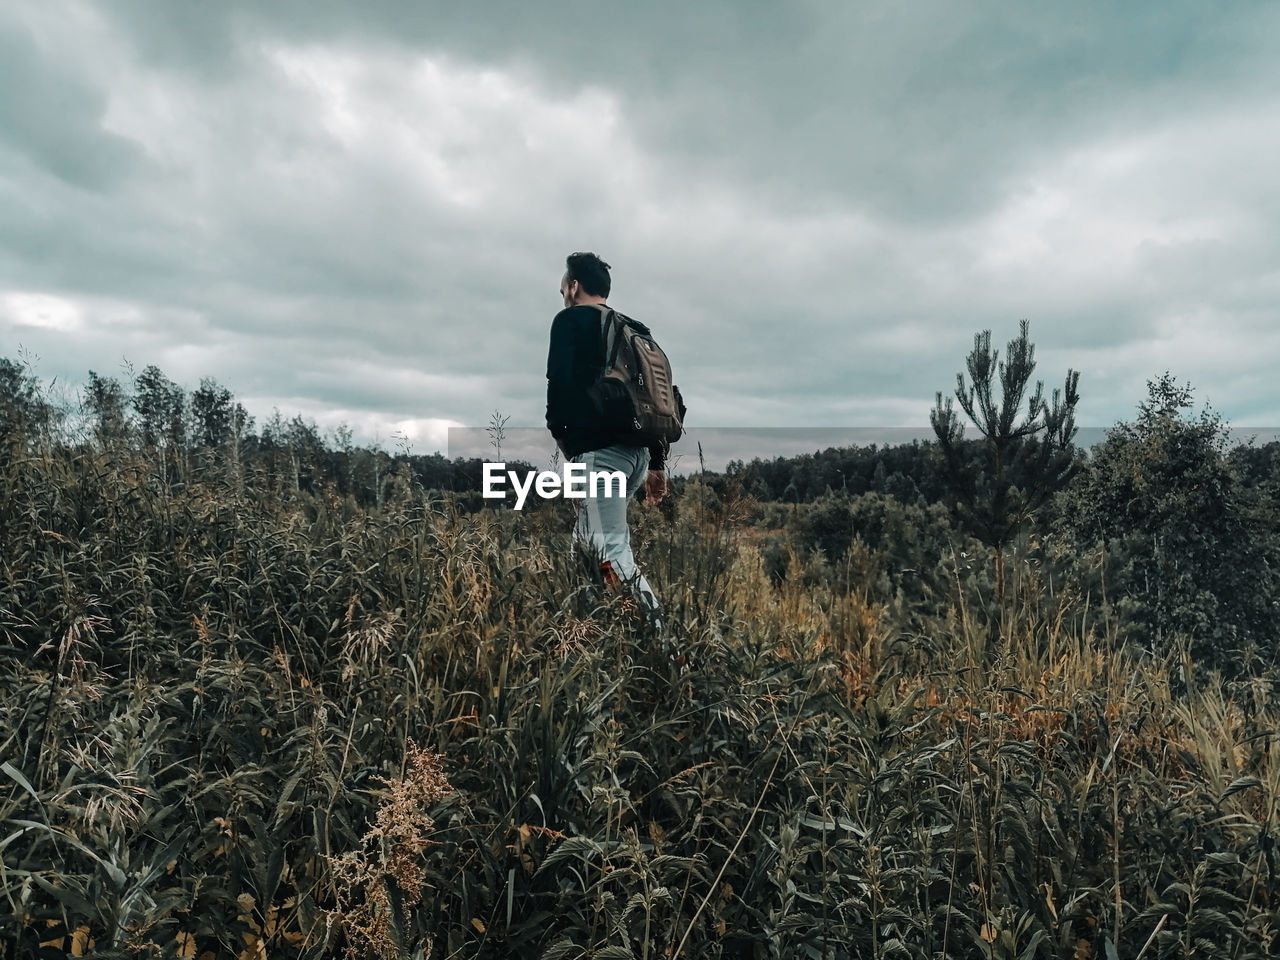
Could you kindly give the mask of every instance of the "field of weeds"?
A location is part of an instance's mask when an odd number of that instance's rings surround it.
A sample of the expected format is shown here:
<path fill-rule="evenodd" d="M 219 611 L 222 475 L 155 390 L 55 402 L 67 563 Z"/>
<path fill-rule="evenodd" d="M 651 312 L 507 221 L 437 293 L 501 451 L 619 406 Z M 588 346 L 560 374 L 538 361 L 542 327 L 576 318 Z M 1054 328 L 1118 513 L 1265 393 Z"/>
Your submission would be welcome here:
<path fill-rule="evenodd" d="M 646 634 L 623 603 L 596 593 L 570 547 L 564 511 L 466 513 L 406 482 L 379 509 L 222 478 L 174 482 L 142 456 L 98 450 L 36 452 L 12 446 L 0 460 L 0 956 L 659 958 L 1263 958 L 1280 951 L 1280 885 L 1274 866 L 1280 750 L 1271 684 L 1245 678 L 1226 684 L 1185 656 L 1164 663 L 1122 645 L 1107 611 L 1072 572 L 1089 566 L 1013 559 L 999 605 L 988 588 L 991 556 L 972 541 L 923 559 L 912 598 L 884 586 L 885 555 L 855 543 L 842 571 L 815 571 L 778 544 L 788 576 L 770 575 L 748 501 L 713 496 L 694 479 L 661 509 L 639 514 L 639 558 L 669 607 L 670 636 Z"/>

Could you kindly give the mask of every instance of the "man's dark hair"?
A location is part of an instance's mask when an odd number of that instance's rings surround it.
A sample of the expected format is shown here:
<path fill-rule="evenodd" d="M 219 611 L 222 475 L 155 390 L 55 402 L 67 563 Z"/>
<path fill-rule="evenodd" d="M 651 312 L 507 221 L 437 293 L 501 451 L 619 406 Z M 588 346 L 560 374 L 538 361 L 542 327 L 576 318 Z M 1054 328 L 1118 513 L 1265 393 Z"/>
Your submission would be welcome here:
<path fill-rule="evenodd" d="M 586 293 L 593 296 L 608 297 L 611 289 L 610 265 L 592 252 L 576 252 L 569 255 L 566 260 L 566 272 L 569 280 L 578 282 Z"/>

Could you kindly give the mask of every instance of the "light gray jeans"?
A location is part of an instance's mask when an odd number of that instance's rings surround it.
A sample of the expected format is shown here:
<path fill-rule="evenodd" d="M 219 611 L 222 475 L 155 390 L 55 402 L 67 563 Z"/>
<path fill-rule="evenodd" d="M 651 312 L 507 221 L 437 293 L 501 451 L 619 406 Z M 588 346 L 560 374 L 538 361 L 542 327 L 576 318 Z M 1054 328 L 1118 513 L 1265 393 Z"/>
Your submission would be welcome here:
<path fill-rule="evenodd" d="M 598 559 L 601 575 L 609 586 L 627 585 L 640 604 L 646 618 L 660 622 L 660 605 L 648 582 L 638 568 L 631 548 L 627 511 L 631 499 L 642 487 L 648 472 L 649 450 L 644 447 L 616 445 L 584 453 L 574 460 L 585 464 L 588 480 L 592 472 L 621 471 L 626 477 L 625 496 L 604 496 L 605 491 L 616 493 L 616 486 L 587 484 L 587 497 L 580 502 L 573 538 Z"/>

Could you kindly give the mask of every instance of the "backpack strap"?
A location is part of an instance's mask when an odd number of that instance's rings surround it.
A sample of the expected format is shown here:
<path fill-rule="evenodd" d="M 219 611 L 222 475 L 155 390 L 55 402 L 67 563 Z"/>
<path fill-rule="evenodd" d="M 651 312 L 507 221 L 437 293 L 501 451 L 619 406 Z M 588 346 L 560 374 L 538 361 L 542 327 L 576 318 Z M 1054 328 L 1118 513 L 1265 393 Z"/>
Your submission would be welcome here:
<path fill-rule="evenodd" d="M 612 369 L 621 346 L 622 337 L 616 311 L 604 304 L 596 304 L 601 313 L 602 335 L 602 341 L 605 371 Z"/>

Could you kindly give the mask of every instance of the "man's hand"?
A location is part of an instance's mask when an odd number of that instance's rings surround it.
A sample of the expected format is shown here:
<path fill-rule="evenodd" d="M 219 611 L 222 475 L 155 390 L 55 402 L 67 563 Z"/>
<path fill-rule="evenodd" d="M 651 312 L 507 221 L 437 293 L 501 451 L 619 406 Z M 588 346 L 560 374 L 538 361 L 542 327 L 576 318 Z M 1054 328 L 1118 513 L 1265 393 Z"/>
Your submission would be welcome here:
<path fill-rule="evenodd" d="M 645 480 L 645 497 L 646 503 L 657 504 L 664 498 L 668 490 L 668 483 L 664 471 L 649 470 Z"/>

